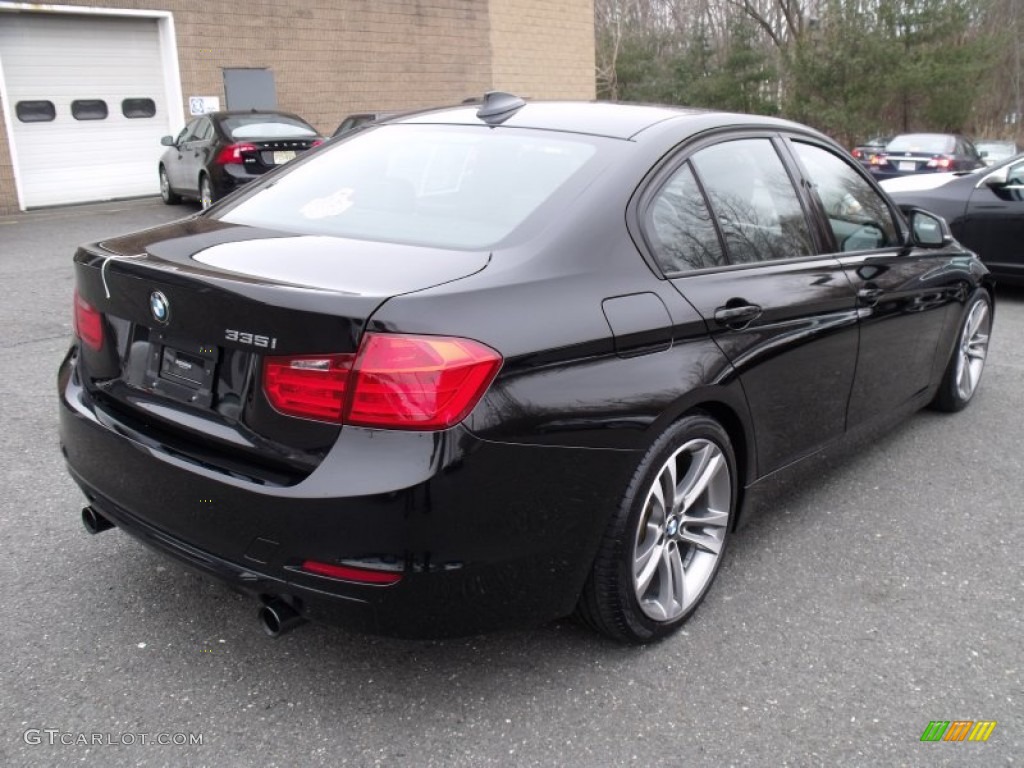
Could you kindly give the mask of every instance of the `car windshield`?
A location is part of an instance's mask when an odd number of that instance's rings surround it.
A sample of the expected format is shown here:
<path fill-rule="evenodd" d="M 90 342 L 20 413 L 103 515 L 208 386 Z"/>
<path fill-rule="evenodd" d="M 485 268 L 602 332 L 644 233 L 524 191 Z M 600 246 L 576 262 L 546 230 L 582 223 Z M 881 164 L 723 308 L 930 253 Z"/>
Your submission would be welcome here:
<path fill-rule="evenodd" d="M 215 215 L 224 221 L 294 232 L 387 241 L 457 249 L 477 249 L 494 244 L 506 236 L 583 169 L 596 152 L 598 139 L 522 130 L 496 130 L 479 126 L 433 126 L 398 124 L 377 127 L 323 149 L 270 182 L 262 183 L 228 209 Z"/>
<path fill-rule="evenodd" d="M 886 152 L 948 153 L 954 149 L 955 141 L 954 137 L 941 134 L 906 134 L 894 138 L 886 147 Z"/>
<path fill-rule="evenodd" d="M 221 124 L 226 133 L 234 140 L 265 138 L 309 138 L 317 136 L 316 130 L 301 120 L 281 115 L 252 114 L 227 117 L 222 120 Z"/>

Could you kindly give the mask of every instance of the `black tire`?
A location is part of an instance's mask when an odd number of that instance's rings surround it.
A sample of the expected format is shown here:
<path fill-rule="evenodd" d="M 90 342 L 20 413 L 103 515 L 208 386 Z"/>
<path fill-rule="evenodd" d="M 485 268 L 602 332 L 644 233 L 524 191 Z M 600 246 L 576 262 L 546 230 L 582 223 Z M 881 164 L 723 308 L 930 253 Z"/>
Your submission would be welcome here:
<path fill-rule="evenodd" d="M 719 423 L 703 413 L 690 414 L 672 425 L 648 450 L 631 479 L 619 507 L 610 520 L 576 611 L 589 626 L 621 643 L 642 644 L 658 640 L 677 630 L 700 604 L 718 572 L 735 516 L 737 497 L 736 461 L 729 436 Z M 703 490 L 685 506 L 667 502 L 670 494 L 676 499 L 679 490 L 696 490 L 703 475 Z"/>
<path fill-rule="evenodd" d="M 199 202 L 202 209 L 206 211 L 216 200 L 214 190 L 211 182 L 209 176 L 204 174 L 200 176 L 198 188 L 199 190 Z"/>
<path fill-rule="evenodd" d="M 162 201 L 168 205 L 175 205 L 180 203 L 182 198 L 174 192 L 170 185 L 165 168 L 161 165 L 158 172 L 159 176 L 160 190 Z"/>
<path fill-rule="evenodd" d="M 966 408 L 976 392 L 983 372 L 991 330 L 992 310 L 991 297 L 985 289 L 977 289 L 968 301 L 957 333 L 956 342 L 931 407 L 943 412 L 956 412 Z"/>

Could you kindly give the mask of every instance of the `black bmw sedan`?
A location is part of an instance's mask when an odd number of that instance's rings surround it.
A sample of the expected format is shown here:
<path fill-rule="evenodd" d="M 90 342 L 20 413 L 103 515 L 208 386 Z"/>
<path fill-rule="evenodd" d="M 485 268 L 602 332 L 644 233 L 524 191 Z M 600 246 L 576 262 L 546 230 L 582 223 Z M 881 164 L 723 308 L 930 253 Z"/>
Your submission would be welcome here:
<path fill-rule="evenodd" d="M 323 140 L 314 128 L 299 117 L 289 113 L 253 110 L 246 112 L 214 112 L 193 118 L 176 137 L 164 136 L 161 143 L 167 147 L 158 164 L 161 198 L 169 205 L 180 203 L 183 197 L 194 198 L 204 209 L 228 193 L 293 159 L 300 153 L 320 144 Z"/>
<path fill-rule="evenodd" d="M 947 220 L 954 236 L 964 245 L 977 253 L 984 263 L 1001 282 L 1024 285 L 1024 155 L 1017 155 L 992 167 L 964 175 L 944 177 L 940 184 L 918 185 L 882 182 L 896 203 L 920 207 L 938 214 Z"/>
<path fill-rule="evenodd" d="M 91 533 L 115 526 L 166 554 L 255 597 L 265 630 L 276 635 L 310 618 L 406 636 L 443 635 L 533 624 L 576 613 L 596 629 L 623 642 L 649 642 L 677 630 L 709 591 L 733 531 L 750 517 L 751 500 L 770 477 L 853 431 L 878 427 L 926 405 L 953 412 L 969 404 L 981 378 L 993 316 L 991 281 L 983 264 L 951 238 L 943 220 L 921 211 L 900 212 L 842 147 L 807 127 L 777 119 L 646 106 L 536 102 L 492 93 L 480 104 L 386 120 L 334 141 L 206 211 L 172 224 L 83 246 L 75 254 L 75 339 L 59 371 L 60 447 L 87 500 L 82 519 Z"/>

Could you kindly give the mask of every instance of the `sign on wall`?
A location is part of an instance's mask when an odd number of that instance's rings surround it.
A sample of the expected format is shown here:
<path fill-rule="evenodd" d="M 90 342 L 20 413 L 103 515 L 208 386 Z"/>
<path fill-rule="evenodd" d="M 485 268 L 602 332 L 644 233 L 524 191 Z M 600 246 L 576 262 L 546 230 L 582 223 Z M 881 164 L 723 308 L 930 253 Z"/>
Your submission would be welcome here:
<path fill-rule="evenodd" d="M 221 110 L 219 97 L 213 96 L 191 96 L 189 100 L 190 114 L 194 116 Z"/>

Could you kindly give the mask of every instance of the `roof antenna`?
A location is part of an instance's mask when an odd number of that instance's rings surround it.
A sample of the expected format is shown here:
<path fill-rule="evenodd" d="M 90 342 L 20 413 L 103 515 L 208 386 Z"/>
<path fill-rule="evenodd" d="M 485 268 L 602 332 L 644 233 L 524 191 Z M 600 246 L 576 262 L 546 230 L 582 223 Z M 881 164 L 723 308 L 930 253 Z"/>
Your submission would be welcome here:
<path fill-rule="evenodd" d="M 482 105 L 476 113 L 477 117 L 489 125 L 500 125 L 526 104 L 522 98 L 506 92 L 496 91 L 489 91 L 485 93 Z"/>

